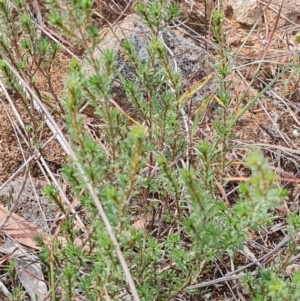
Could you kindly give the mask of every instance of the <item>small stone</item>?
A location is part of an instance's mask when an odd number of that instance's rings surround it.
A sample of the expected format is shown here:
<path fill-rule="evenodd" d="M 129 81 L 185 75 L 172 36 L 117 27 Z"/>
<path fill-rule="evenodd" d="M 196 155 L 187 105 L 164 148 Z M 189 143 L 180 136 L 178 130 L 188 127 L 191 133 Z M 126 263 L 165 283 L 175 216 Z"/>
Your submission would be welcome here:
<path fill-rule="evenodd" d="M 300 132 L 299 134 L 298 130 L 294 129 L 293 132 L 293 136 L 295 137 L 299 137 L 300 136 Z"/>
<path fill-rule="evenodd" d="M 260 1 L 256 0 L 231 0 L 231 6 L 233 10 L 236 21 L 242 24 L 249 26 L 253 26 L 258 19 L 259 23 L 262 21 L 262 15 L 263 11 L 258 2 Z"/>
<path fill-rule="evenodd" d="M 290 264 L 292 265 L 288 265 L 285 270 L 286 274 L 288 275 L 292 275 L 298 272 L 300 268 L 300 265 L 298 264 Z"/>

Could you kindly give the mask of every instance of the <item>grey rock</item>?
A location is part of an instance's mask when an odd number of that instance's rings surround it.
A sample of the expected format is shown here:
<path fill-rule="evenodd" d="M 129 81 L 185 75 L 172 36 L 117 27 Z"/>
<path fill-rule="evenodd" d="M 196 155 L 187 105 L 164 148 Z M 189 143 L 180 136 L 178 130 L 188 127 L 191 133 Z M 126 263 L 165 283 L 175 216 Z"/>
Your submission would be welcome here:
<path fill-rule="evenodd" d="M 47 230 L 46 223 L 41 212 L 41 208 L 42 209 L 47 219 L 54 219 L 56 215 L 57 211 L 56 206 L 45 198 L 43 194 L 43 191 L 49 183 L 41 180 L 34 180 L 35 189 L 37 194 L 38 200 L 37 199 L 34 190 L 28 178 L 21 195 L 17 201 L 15 198 L 19 190 L 22 185 L 22 179 L 19 179 L 12 181 L 5 187 L 0 191 L 0 203 L 5 206 L 7 198 L 12 198 L 11 202 L 18 202 L 18 207 L 16 213 L 23 217 L 26 220 L 33 223 L 38 227 Z"/>
<path fill-rule="evenodd" d="M 169 55 L 170 62 L 174 69 L 177 64 L 177 71 L 181 74 L 183 83 L 183 89 L 182 94 L 190 86 L 213 72 L 213 67 L 214 61 L 204 50 L 196 45 L 191 41 L 183 37 L 171 30 L 165 30 L 162 36 L 165 44 L 172 51 L 173 55 Z M 131 14 L 124 19 L 120 24 L 113 26 L 113 31 L 108 32 L 93 55 L 98 59 L 101 58 L 101 51 L 108 49 L 113 50 L 117 55 L 117 68 L 127 80 L 135 81 L 136 76 L 134 71 L 123 58 L 121 50 L 120 43 L 123 39 L 127 38 L 132 41 L 137 54 L 142 61 L 147 59 L 148 55 L 147 51 L 149 30 L 147 26 L 143 23 L 139 16 L 135 14 Z M 193 99 L 193 104 L 198 104 L 214 91 L 215 83 L 212 79 L 203 89 L 196 93 Z M 116 102 L 123 104 L 126 100 L 126 96 L 124 90 L 120 85 L 116 84 L 113 90 Z M 83 63 L 84 68 L 89 74 L 93 74 L 87 62 Z"/>

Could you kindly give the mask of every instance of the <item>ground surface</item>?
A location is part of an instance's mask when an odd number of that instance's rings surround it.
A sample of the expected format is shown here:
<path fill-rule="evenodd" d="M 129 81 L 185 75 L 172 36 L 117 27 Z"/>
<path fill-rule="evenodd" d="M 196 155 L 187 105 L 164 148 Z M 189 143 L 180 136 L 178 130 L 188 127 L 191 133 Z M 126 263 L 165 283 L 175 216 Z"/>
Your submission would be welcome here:
<path fill-rule="evenodd" d="M 300 78 L 300 71 L 296 68 L 291 68 L 287 76 L 276 83 L 269 92 L 262 96 L 254 107 L 244 115 L 234 130 L 234 142 L 239 146 L 232 155 L 232 159 L 239 160 L 243 158 L 243 145 L 257 145 L 262 148 L 272 167 L 280 179 L 279 183 L 290 189 L 290 198 L 284 207 L 277 209 L 278 216 L 277 223 L 283 223 L 287 212 L 294 210 L 299 210 L 299 200 L 300 188 L 299 184 L 300 108 L 300 90 L 298 86 Z M 244 42 L 246 44 L 239 53 L 234 67 L 232 93 L 232 114 L 238 114 L 239 110 L 258 93 L 268 82 L 272 80 L 285 64 L 294 60 L 296 65 L 300 63 L 297 57 L 300 47 L 296 42 L 296 36 L 300 29 L 300 12 L 294 9 L 292 1 L 284 0 L 283 5 L 282 16 L 278 18 L 279 3 L 273 2 L 268 8 L 261 2 L 265 9 L 264 20 L 253 32 L 248 39 L 247 36 L 251 29 L 236 22 L 229 7 L 226 8 L 226 18 L 225 27 L 228 47 L 233 58 Z M 0 113 L 1 126 L 0 137 L 0 185 L 4 183 L 13 175 L 24 162 L 20 144 L 26 149 L 25 141 L 18 142 L 10 117 L 17 125 L 17 120 L 6 98 L 1 96 Z M 203 1 L 186 1 L 179 1 L 183 14 L 183 19 L 187 21 L 184 28 L 186 36 L 197 44 L 207 48 L 212 55 L 216 55 L 210 45 L 209 25 L 205 28 L 198 25 L 205 22 L 205 7 Z M 53 88 L 59 97 L 63 95 L 64 89 L 64 80 L 67 74 L 69 62 L 72 57 L 62 50 L 53 64 L 51 74 L 53 82 Z M 28 189 L 24 190 L 25 197 L 21 198 L 17 213 L 44 228 L 43 216 L 40 211 L 40 206 Z M 61 167 L 66 161 L 66 154 L 54 138 L 43 150 L 43 155 L 53 174 L 58 175 Z M 275 230 L 266 237 L 255 236 L 248 247 L 250 256 L 259 257 L 281 240 L 284 234 L 280 231 Z M 39 188 L 39 194 L 47 219 L 55 218 L 56 212 L 41 195 L 41 191 L 46 182 L 43 170 L 35 163 L 30 171 L 35 183 L 43 183 Z M 229 289 L 231 284 L 212 287 L 208 289 L 208 300 L 233 300 L 232 293 Z M 214 271 L 210 271 L 209 279 L 221 277 L 232 269 L 228 258 L 224 257 L 219 260 Z M 121 15 L 117 7 L 111 8 L 103 6 L 109 20 L 113 22 Z M 229 170 L 228 177 L 246 177 L 242 166 L 237 166 Z M 263 63 L 250 89 L 247 88 L 256 72 L 257 65 L 253 66 L 248 64 L 257 61 L 263 57 L 267 62 Z M 18 99 L 11 92 L 11 96 L 25 123 L 27 116 Z M 46 83 L 41 75 L 37 75 L 37 81 L 41 92 L 50 93 Z M 11 185 L 16 188 L 20 186 L 20 180 L 24 174 L 23 170 L 19 175 L 15 176 Z M 241 255 L 236 258 L 234 265 L 238 266 L 250 262 Z M 208 134 L 211 128 L 211 123 L 205 119 L 202 125 L 203 133 Z M 45 142 L 52 134 L 45 126 L 41 141 Z M 7 185 L 5 189 L 1 191 L 3 206 L 9 190 Z M 125 12 L 124 16 L 133 11 L 130 5 Z M 244 100 L 239 103 L 240 96 L 246 93 Z M 235 188 L 238 182 L 233 181 L 231 189 Z M 54 116 L 59 123 L 60 115 Z M 122 8 L 121 0 L 118 8 Z M 51 226 L 51 221 L 47 224 Z"/>

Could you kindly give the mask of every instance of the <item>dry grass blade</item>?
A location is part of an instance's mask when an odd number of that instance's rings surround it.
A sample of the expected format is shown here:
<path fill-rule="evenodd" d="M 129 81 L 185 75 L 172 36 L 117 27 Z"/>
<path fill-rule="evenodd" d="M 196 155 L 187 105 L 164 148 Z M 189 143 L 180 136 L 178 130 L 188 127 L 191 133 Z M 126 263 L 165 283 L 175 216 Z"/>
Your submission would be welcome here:
<path fill-rule="evenodd" d="M 9 291 L 2 281 L 0 281 L 0 289 L 6 297 L 10 300 L 11 300 L 11 295 Z"/>
<path fill-rule="evenodd" d="M 241 118 L 244 114 L 246 112 L 254 105 L 259 98 L 260 97 L 272 87 L 288 70 L 289 68 L 289 66 L 287 66 L 269 83 L 254 97 L 253 97 L 251 101 L 247 103 L 239 113 L 235 116 L 231 122 L 230 126 L 233 127 Z"/>
<path fill-rule="evenodd" d="M 226 276 L 213 280 L 201 283 L 194 285 L 189 286 L 185 288 L 185 291 L 188 291 L 197 289 L 202 288 L 220 283 L 226 282 L 228 281 L 237 280 L 241 278 L 246 275 L 243 273 L 238 274 L 240 275 L 230 276 Z M 255 275 L 258 273 L 256 272 L 252 272 L 251 275 Z"/>
<path fill-rule="evenodd" d="M 181 105 L 185 103 L 188 99 L 192 98 L 195 93 L 200 90 L 213 78 L 214 74 L 211 74 L 207 76 L 207 77 L 196 82 L 191 86 L 187 88 L 187 91 L 182 95 L 178 101 L 179 104 Z"/>

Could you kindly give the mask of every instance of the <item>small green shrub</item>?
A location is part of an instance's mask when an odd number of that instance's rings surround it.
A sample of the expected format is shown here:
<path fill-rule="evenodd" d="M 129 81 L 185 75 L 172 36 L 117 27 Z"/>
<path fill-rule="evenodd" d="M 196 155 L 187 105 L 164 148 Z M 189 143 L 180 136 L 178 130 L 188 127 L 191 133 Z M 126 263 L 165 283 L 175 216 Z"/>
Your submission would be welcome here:
<path fill-rule="evenodd" d="M 57 203 L 66 216 L 60 225 L 62 234 L 67 240 L 66 246 L 56 239 L 50 246 L 37 239 L 43 248 L 39 256 L 48 273 L 53 300 L 131 300 L 128 296 L 133 293 L 135 300 L 170 300 L 183 294 L 190 294 L 198 298 L 203 297 L 201 290 L 185 291 L 187 287 L 198 282 L 216 258 L 225 252 L 232 256 L 245 245 L 251 232 L 264 230 L 272 221 L 274 208 L 286 198 L 287 192 L 275 186 L 276 179 L 258 150 L 248 155 L 246 162 L 252 172 L 250 180 L 239 186 L 238 201 L 229 205 L 221 199 L 217 186 L 226 184 L 225 175 L 230 163 L 227 156 L 231 150 L 232 128 L 238 119 L 229 112 L 232 62 L 228 59 L 222 27 L 224 20 L 223 13 L 217 9 L 213 17 L 213 34 L 217 42 L 216 76 L 218 80 L 217 96 L 219 103 L 214 124 L 214 135 L 212 141 L 200 140 L 185 128 L 183 113 L 184 105 L 179 102 L 182 92 L 181 75 L 172 69 L 166 50 L 160 38 L 162 31 L 179 17 L 179 8 L 168 1 L 153 0 L 150 5 L 138 4 L 135 9 L 149 28 L 148 58 L 141 61 L 129 39 L 122 42 L 122 50 L 124 57 L 136 73 L 136 82 L 129 81 L 119 75 L 128 99 L 134 109 L 135 124 L 111 103 L 113 83 L 116 75 L 116 57 L 113 51 L 103 51 L 101 60 L 95 59 L 94 52 L 101 39 L 99 29 L 91 23 L 93 1 L 48 1 L 49 19 L 56 28 L 86 49 L 86 56 L 95 75 L 88 75 L 79 61 L 72 60 L 66 86 L 67 94 L 63 102 L 63 111 L 67 112 L 65 117 L 75 155 L 62 171 L 74 197 L 79 200 L 82 207 L 87 228 L 85 234 L 73 228 L 74 216 L 69 214 L 69 208 L 60 202 L 59 194 L 54 186 L 49 186 L 46 191 L 47 197 Z M 292 289 L 295 296 L 299 295 L 298 281 L 299 275 L 295 274 L 291 282 L 284 281 L 276 269 L 263 269 L 259 275 L 245 277 L 244 282 L 249 294 L 253 300 L 283 300 Z M 48 63 L 59 48 L 36 35 L 31 18 L 20 16 L 18 26 L 24 26 L 26 34 L 19 45 L 32 59 L 36 53 Z M 83 127 L 85 121 L 79 109 L 86 103 L 94 107 L 102 135 L 101 145 L 90 137 Z M 26 70 L 28 61 L 9 57 L 14 42 L 6 42 L 14 37 L 14 29 L 9 27 L 0 37 L 0 45 L 5 52 L 5 56 L 19 71 Z M 150 217 L 147 229 L 137 230 L 132 223 L 132 216 L 135 209 L 142 218 Z M 4 62 L 1 68 L 12 86 L 22 96 L 22 92 Z M 290 218 L 291 231 L 295 233 L 299 220 L 292 214 Z M 12 14 L 6 2 L 2 1 L 1 13 L 8 17 Z M 127 275 L 121 260 L 123 255 L 132 277 Z M 191 131 L 197 126 L 197 118 L 188 121 L 194 125 L 186 128 Z M 80 236 L 85 246 L 78 246 L 74 240 Z M 26 74 L 30 83 L 34 84 L 34 73 Z M 193 137 L 193 141 L 188 141 L 187 137 Z"/>

